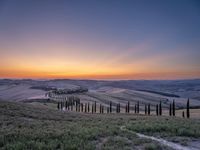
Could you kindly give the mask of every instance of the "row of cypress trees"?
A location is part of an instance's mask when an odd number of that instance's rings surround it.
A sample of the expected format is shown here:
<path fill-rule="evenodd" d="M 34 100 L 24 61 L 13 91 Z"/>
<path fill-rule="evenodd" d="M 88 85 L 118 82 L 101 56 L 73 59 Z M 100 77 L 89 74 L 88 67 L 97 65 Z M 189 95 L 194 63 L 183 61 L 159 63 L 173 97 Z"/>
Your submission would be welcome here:
<path fill-rule="evenodd" d="M 97 111 L 97 105 L 96 101 L 92 104 L 92 108 L 90 111 L 90 104 L 89 102 L 84 104 L 79 102 L 81 101 L 73 101 L 73 99 L 70 99 L 70 101 L 65 101 L 58 102 L 57 108 L 60 110 L 64 108 L 68 110 L 74 111 L 73 110 L 73 106 L 77 107 L 76 108 L 76 112 L 86 112 L 86 113 L 91 111 L 92 113 L 96 113 Z M 173 99 L 173 101 L 169 106 L 169 116 L 176 116 L 175 111 L 176 109 L 175 102 Z M 162 103 L 160 100 L 160 103 L 156 105 L 156 114 L 157 116 L 161 116 L 162 114 Z M 151 105 L 149 104 L 145 104 L 145 115 L 150 115 L 151 113 Z M 187 100 L 186 113 L 186 117 L 189 118 L 190 118 L 190 106 L 189 99 Z M 139 114 L 140 110 L 140 105 L 139 100 L 135 105 L 134 110 L 135 108 L 135 114 Z M 107 113 L 112 113 L 113 109 L 113 104 L 111 100 L 109 103 L 109 107 L 107 107 Z M 130 103 L 129 100 L 125 107 L 125 113 L 130 113 Z M 121 111 L 121 106 L 119 102 L 117 105 L 116 103 L 116 113 L 120 113 Z M 99 107 L 99 113 L 104 113 L 104 105 L 100 104 Z M 184 117 L 185 117 L 185 113 L 183 110 L 182 115 Z"/>

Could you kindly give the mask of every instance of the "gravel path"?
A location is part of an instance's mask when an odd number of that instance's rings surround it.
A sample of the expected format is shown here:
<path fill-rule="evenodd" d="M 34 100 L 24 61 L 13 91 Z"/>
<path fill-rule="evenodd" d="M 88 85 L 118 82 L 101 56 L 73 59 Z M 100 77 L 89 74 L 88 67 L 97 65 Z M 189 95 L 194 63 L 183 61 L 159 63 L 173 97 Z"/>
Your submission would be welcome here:
<path fill-rule="evenodd" d="M 177 150 L 199 150 L 197 149 L 192 147 L 188 147 L 184 146 L 171 142 L 165 140 L 160 138 L 152 137 L 154 136 L 149 136 L 139 133 L 137 133 L 133 131 L 126 129 L 126 128 L 125 126 L 121 126 L 120 129 L 120 130 L 129 132 L 137 135 L 138 137 L 143 138 L 150 139 L 154 141 L 156 141 L 162 144 Z"/>

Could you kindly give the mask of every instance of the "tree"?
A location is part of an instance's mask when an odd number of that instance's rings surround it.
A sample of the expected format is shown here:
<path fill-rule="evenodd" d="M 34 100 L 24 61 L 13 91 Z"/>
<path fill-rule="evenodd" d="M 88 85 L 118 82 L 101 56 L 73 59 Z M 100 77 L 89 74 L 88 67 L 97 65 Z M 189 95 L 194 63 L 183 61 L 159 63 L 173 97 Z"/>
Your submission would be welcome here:
<path fill-rule="evenodd" d="M 175 115 L 175 101 L 173 100 L 172 109 L 172 113 L 174 117 Z"/>
<path fill-rule="evenodd" d="M 81 103 L 81 112 L 83 112 L 83 103 Z"/>
<path fill-rule="evenodd" d="M 66 110 L 68 106 L 68 102 L 66 100 L 65 105 Z"/>
<path fill-rule="evenodd" d="M 151 109 L 150 111 L 151 107 L 150 109 L 150 104 L 148 104 L 148 115 L 150 115 Z"/>
<path fill-rule="evenodd" d="M 170 102 L 169 113 L 170 117 L 172 114 L 172 104 Z"/>
<path fill-rule="evenodd" d="M 137 107 L 137 112 L 139 115 L 139 102 L 138 100 Z"/>
<path fill-rule="evenodd" d="M 87 111 L 87 103 L 85 103 L 85 114 Z"/>
<path fill-rule="evenodd" d="M 137 113 L 137 105 L 135 103 L 135 113 Z"/>
<path fill-rule="evenodd" d="M 80 112 L 80 102 L 78 105 L 78 112 Z"/>
<path fill-rule="evenodd" d="M 145 116 L 147 113 L 147 107 L 145 103 Z"/>
<path fill-rule="evenodd" d="M 71 103 L 71 111 L 73 111 L 73 105 Z"/>
<path fill-rule="evenodd" d="M 159 114 L 161 117 L 162 113 L 162 104 L 160 100 L 159 109 Z"/>
<path fill-rule="evenodd" d="M 58 111 L 60 108 L 60 103 L 58 101 L 57 106 Z"/>
<path fill-rule="evenodd" d="M 90 112 L 90 104 L 89 101 L 87 107 L 88 105 L 88 112 Z"/>
<path fill-rule="evenodd" d="M 130 111 L 130 102 L 128 101 L 127 110 L 128 114 Z"/>
<path fill-rule="evenodd" d="M 187 106 L 187 118 L 190 118 L 190 107 L 189 103 L 189 99 L 188 97 Z"/>
<path fill-rule="evenodd" d="M 185 114 L 183 110 L 182 115 L 182 117 L 185 118 Z"/>
<path fill-rule="evenodd" d="M 159 112 L 158 114 L 158 103 L 156 106 L 156 114 L 158 117 Z"/>
<path fill-rule="evenodd" d="M 95 100 L 94 109 L 95 114 L 96 112 L 96 102 Z"/>
<path fill-rule="evenodd" d="M 110 100 L 110 113 L 112 113 L 112 102 Z"/>
<path fill-rule="evenodd" d="M 94 111 L 94 105 L 92 103 L 92 115 Z"/>
<path fill-rule="evenodd" d="M 102 104 L 102 115 L 104 112 L 104 106 Z"/>

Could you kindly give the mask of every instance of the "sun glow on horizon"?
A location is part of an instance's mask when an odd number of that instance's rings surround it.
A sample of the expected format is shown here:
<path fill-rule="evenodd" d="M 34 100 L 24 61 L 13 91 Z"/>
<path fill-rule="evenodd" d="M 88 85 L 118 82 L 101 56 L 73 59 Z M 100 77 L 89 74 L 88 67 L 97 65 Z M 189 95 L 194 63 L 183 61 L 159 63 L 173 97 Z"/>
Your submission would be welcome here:
<path fill-rule="evenodd" d="M 103 2 L 98 2 L 80 1 L 76 3 L 72 1 L 56 2 L 57 1 L 43 2 L 37 0 L 28 2 L 19 0 L 15 2 L 6 1 L 2 4 L 0 18 L 0 78 L 54 78 L 97 79 L 172 79 L 195 78 L 200 78 L 200 44 L 200 31 L 199 10 L 193 3 L 185 2 L 178 4 L 173 3 L 173 8 L 171 2 L 162 3 L 156 2 L 152 5 L 129 1 L 121 3 L 115 3 L 115 1 Z"/>

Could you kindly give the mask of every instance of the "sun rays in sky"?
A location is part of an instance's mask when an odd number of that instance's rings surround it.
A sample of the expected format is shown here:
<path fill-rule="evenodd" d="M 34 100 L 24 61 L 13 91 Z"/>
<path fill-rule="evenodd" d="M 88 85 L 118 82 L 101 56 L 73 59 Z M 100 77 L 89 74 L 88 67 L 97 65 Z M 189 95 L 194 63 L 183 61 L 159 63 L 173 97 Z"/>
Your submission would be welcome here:
<path fill-rule="evenodd" d="M 7 1 L 1 0 L 0 6 L 0 78 L 64 78 L 87 79 L 175 79 L 196 78 L 200 78 L 200 28 L 200 6 L 198 1 L 167 1 L 163 3 L 159 1 L 141 1 L 91 1 L 89 0 L 72 2 L 74 1 L 26 1 L 22 0 L 16 1 Z"/>

